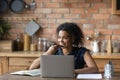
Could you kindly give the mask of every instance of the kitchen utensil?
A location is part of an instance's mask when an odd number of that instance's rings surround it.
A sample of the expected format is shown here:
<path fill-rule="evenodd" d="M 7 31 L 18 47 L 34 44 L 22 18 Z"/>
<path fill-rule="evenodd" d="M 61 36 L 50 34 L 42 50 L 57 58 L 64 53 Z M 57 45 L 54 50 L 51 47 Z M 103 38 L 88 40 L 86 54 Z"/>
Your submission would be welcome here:
<path fill-rule="evenodd" d="M 30 2 L 30 9 L 35 9 L 36 4 L 35 0 L 33 0 L 31 4 Z"/>
<path fill-rule="evenodd" d="M 9 6 L 11 11 L 17 13 L 19 13 L 23 11 L 25 7 L 25 2 L 22 0 L 11 0 L 10 5 Z"/>
<path fill-rule="evenodd" d="M 0 13 L 5 12 L 7 10 L 8 6 L 8 2 L 5 0 L 0 0 Z"/>
<path fill-rule="evenodd" d="M 25 27 L 25 31 L 28 35 L 33 36 L 31 35 L 35 34 L 35 32 L 41 27 L 33 20 L 31 20 L 28 24 L 26 28 Z"/>

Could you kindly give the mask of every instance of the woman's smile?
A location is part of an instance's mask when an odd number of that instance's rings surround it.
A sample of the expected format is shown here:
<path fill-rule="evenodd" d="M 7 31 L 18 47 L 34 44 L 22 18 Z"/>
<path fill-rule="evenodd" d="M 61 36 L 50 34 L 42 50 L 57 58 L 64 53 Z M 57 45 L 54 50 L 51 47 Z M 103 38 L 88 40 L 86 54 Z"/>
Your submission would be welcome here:
<path fill-rule="evenodd" d="M 65 31 L 61 30 L 58 35 L 58 41 L 59 45 L 63 47 L 64 48 L 68 48 L 72 45 L 71 42 L 72 44 L 71 40 L 70 35 Z"/>

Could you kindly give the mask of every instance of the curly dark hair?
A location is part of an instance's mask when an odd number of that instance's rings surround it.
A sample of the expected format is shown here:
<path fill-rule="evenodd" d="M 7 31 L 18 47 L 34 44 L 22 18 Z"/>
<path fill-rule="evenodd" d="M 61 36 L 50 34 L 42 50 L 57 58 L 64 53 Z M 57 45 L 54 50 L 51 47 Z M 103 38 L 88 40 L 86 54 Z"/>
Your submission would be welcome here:
<path fill-rule="evenodd" d="M 79 46 L 83 46 L 84 44 L 84 35 L 82 31 L 79 26 L 75 23 L 65 22 L 67 23 L 64 23 L 58 26 L 58 28 L 56 30 L 57 35 L 60 33 L 58 32 L 62 30 L 65 31 L 69 34 L 70 34 L 71 37 L 74 38 L 73 45 L 78 47 Z"/>

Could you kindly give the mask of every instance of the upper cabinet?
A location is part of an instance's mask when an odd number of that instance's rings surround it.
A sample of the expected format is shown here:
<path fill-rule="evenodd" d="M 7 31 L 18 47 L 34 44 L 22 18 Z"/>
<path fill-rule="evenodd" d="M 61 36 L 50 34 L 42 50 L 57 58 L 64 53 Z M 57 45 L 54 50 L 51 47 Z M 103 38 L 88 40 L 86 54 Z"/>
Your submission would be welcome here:
<path fill-rule="evenodd" d="M 112 0 L 112 14 L 120 14 L 120 0 Z"/>

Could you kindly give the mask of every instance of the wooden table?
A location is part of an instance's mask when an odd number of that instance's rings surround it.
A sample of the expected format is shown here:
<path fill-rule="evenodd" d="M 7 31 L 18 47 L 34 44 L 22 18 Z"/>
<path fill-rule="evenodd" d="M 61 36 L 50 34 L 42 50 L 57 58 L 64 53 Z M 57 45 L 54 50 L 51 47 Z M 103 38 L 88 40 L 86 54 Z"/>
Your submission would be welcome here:
<path fill-rule="evenodd" d="M 24 76 L 16 75 L 12 75 L 8 73 L 6 74 L 0 75 L 0 80 L 78 80 L 75 78 L 43 78 L 39 76 L 31 77 L 33 76 Z M 111 80 L 120 80 L 120 73 L 114 73 L 114 75 Z M 87 80 L 93 80 L 91 79 L 84 79 Z M 104 80 L 106 79 L 101 79 Z M 81 78 L 80 80 L 82 80 Z M 94 78 L 94 80 L 95 80 L 95 79 Z M 100 79 L 99 78 L 99 80 L 100 80 Z"/>

